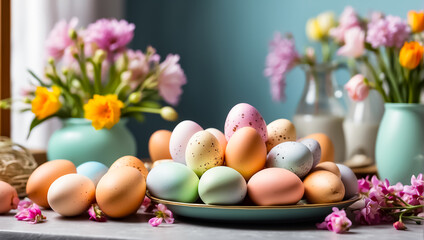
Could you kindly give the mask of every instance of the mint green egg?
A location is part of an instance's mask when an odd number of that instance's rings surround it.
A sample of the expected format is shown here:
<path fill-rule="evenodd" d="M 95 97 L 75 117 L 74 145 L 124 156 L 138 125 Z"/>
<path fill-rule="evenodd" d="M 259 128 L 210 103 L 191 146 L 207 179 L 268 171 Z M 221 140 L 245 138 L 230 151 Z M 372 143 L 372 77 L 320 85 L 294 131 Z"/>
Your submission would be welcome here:
<path fill-rule="evenodd" d="M 174 201 L 181 202 L 189 203 L 194 202 L 198 199 L 198 188 L 199 178 L 190 168 L 183 164 L 175 162 L 165 162 L 167 163 L 162 163 L 153 168 L 149 173 L 146 181 L 148 190 L 150 194 L 158 198 Z"/>
<path fill-rule="evenodd" d="M 236 204 L 241 202 L 245 198 L 247 190 L 247 186 L 246 182 L 244 178 L 240 173 L 233 169 L 229 167 L 223 166 L 219 166 L 210 169 L 205 172 L 200 179 L 198 189 L 199 195 L 202 201 L 207 204 L 228 205 Z"/>

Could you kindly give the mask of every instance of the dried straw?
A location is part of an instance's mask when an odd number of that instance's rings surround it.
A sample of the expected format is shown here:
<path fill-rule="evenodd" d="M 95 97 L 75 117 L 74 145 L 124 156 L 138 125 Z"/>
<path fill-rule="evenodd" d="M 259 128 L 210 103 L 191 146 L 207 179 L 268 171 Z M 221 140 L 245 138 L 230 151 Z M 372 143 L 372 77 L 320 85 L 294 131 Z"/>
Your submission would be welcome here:
<path fill-rule="evenodd" d="M 6 137 L 0 136 L 0 180 L 8 183 L 12 185 L 17 191 L 19 196 L 22 197 L 26 195 L 26 184 L 29 177 L 34 170 L 37 166 L 37 164 L 29 150 L 19 144 L 13 143 L 10 139 Z"/>

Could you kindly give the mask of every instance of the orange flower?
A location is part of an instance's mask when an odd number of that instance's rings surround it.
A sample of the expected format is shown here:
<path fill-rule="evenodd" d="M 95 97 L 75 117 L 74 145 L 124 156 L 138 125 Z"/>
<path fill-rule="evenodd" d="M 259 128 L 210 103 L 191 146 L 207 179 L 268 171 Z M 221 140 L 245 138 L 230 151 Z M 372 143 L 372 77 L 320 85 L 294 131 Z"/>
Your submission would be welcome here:
<path fill-rule="evenodd" d="M 104 96 L 95 94 L 93 98 L 88 101 L 84 106 L 85 118 L 92 121 L 92 126 L 97 130 L 101 129 L 105 127 L 109 129 L 113 127 L 117 123 L 119 122 L 121 113 L 121 109 L 124 105 L 122 101 L 119 100 L 115 94 L 111 94 Z"/>
<path fill-rule="evenodd" d="M 47 88 L 38 86 L 40 87 L 37 87 L 35 93 L 35 97 L 32 101 L 32 111 L 35 115 L 37 119 L 41 120 L 56 113 L 61 107 L 62 105 L 59 99 L 61 91 L 59 87 L 55 86 L 52 87 L 52 91 L 49 91 Z"/>
<path fill-rule="evenodd" d="M 413 10 L 412 10 L 410 11 L 409 11 L 407 16 L 409 25 L 410 25 L 412 32 L 416 33 L 421 32 L 424 30 L 424 13 L 423 11 L 417 12 Z"/>
<path fill-rule="evenodd" d="M 400 51 L 399 60 L 400 64 L 404 67 L 411 70 L 412 69 L 416 68 L 420 62 L 423 56 L 424 50 L 423 46 L 422 46 L 417 42 L 414 41 L 410 42 L 405 42 L 404 45 Z"/>

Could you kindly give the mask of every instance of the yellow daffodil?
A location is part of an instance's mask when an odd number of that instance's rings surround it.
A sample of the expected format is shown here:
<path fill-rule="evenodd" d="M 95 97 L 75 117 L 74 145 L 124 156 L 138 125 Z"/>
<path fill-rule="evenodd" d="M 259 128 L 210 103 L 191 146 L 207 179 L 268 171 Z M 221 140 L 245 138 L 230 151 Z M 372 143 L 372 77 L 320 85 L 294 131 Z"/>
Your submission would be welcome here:
<path fill-rule="evenodd" d="M 424 13 L 423 11 L 417 12 L 413 10 L 412 10 L 408 12 L 407 18 L 408 20 L 408 24 L 410 25 L 412 32 L 417 33 L 422 32 L 424 29 Z"/>
<path fill-rule="evenodd" d="M 35 93 L 35 97 L 32 101 L 32 111 L 35 115 L 37 119 L 41 120 L 56 113 L 61 107 L 62 105 L 59 99 L 61 91 L 59 87 L 55 86 L 52 87 L 52 91 L 49 91 L 47 88 L 38 86 L 40 87 L 37 87 Z"/>
<path fill-rule="evenodd" d="M 113 94 L 111 94 L 104 96 L 100 95 L 96 95 L 91 99 L 84 106 L 85 118 L 92 121 L 93 127 L 97 130 L 101 129 L 105 127 L 109 129 L 113 127 L 117 123 L 119 122 L 121 114 L 121 109 L 124 105 L 123 102 L 118 99 L 117 95 Z"/>
<path fill-rule="evenodd" d="M 424 47 L 419 44 L 418 42 L 413 41 L 411 42 L 405 42 L 404 45 L 400 51 L 399 57 L 399 61 L 402 66 L 406 68 L 411 70 L 417 67 L 423 57 L 424 49 Z"/>

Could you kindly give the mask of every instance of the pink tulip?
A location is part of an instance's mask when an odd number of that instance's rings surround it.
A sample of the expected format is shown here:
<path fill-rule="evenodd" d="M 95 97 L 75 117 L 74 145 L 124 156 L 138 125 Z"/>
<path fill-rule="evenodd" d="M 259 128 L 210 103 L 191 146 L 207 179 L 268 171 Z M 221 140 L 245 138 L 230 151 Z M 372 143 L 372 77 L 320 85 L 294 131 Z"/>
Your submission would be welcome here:
<path fill-rule="evenodd" d="M 354 101 L 361 101 L 368 97 L 369 92 L 369 88 L 365 83 L 365 78 L 362 74 L 357 74 L 350 79 L 348 83 L 345 84 L 345 88 L 347 91 L 350 98 Z"/>
<path fill-rule="evenodd" d="M 342 56 L 349 57 L 357 58 L 361 56 L 365 51 L 364 43 L 365 37 L 365 32 L 359 27 L 355 27 L 346 31 L 345 36 L 345 45 L 340 48 L 337 53 L 337 54 Z"/>

